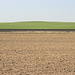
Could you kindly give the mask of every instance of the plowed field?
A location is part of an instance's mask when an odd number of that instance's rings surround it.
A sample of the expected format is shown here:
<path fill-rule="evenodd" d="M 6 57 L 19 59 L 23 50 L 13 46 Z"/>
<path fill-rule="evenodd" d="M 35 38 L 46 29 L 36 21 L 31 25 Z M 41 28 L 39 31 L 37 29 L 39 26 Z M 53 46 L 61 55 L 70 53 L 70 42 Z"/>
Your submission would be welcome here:
<path fill-rule="evenodd" d="M 62 32 L 63 33 L 56 32 L 58 33 L 54 32 L 46 33 L 47 32 L 42 33 L 38 33 L 34 32 L 30 33 L 31 32 L 25 33 L 19 32 L 13 33 L 15 32 L 0 32 L 0 75 L 75 75 L 75 32 L 68 32 L 70 33 Z"/>

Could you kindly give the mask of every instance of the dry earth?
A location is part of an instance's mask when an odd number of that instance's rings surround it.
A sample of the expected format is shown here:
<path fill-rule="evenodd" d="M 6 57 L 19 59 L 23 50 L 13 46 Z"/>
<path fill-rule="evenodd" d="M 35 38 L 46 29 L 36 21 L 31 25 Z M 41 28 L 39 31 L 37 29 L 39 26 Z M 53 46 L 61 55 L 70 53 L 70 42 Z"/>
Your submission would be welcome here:
<path fill-rule="evenodd" d="M 48 32 L 50 33 L 46 32 L 38 33 L 34 32 L 30 33 L 30 32 L 25 33 L 25 32 L 22 33 L 16 32 L 17 33 L 11 32 L 12 33 L 8 32 L 0 32 L 0 75 L 75 75 L 75 32 L 60 32 L 62 33 L 56 32 L 58 33 L 54 32 Z"/>

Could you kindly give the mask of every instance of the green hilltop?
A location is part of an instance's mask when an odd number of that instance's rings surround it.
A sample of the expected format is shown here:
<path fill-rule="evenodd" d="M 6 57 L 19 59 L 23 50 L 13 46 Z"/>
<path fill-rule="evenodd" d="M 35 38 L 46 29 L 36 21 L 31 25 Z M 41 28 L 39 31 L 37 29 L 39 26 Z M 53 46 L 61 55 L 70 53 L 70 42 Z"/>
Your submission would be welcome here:
<path fill-rule="evenodd" d="M 30 21 L 28 22 L 16 22 L 4 23 L 0 23 L 0 29 L 75 29 L 75 22 L 50 22 L 36 21 Z"/>

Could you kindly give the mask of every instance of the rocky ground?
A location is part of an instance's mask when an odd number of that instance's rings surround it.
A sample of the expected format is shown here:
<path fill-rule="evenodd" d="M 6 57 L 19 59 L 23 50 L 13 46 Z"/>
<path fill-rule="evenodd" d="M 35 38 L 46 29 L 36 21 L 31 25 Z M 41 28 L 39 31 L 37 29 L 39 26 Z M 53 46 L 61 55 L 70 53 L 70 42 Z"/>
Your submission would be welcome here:
<path fill-rule="evenodd" d="M 8 32 L 0 32 L 0 75 L 75 75 L 75 32 L 53 32 L 49 31 L 51 32 L 10 32 L 12 33 Z"/>

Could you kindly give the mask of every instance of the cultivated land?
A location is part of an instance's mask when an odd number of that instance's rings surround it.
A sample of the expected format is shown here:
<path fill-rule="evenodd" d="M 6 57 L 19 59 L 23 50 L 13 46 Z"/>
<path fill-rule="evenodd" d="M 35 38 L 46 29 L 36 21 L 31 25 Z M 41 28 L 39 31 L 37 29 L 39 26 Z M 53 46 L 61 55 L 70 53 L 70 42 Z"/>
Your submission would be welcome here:
<path fill-rule="evenodd" d="M 0 32 L 0 75 L 75 75 L 75 32 L 68 32 L 70 33 L 66 32 Z"/>
<path fill-rule="evenodd" d="M 32 22 L 22 22 L 8 23 L 0 23 L 0 29 L 75 29 L 75 21 L 74 23 L 70 22 L 44 22 L 36 21 L 38 22 L 34 21 Z"/>

